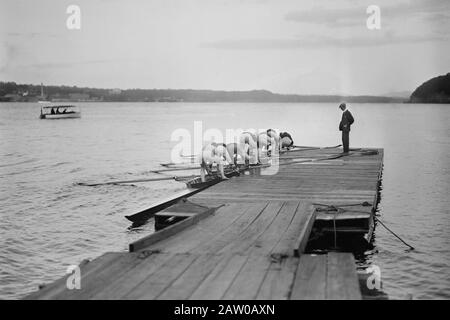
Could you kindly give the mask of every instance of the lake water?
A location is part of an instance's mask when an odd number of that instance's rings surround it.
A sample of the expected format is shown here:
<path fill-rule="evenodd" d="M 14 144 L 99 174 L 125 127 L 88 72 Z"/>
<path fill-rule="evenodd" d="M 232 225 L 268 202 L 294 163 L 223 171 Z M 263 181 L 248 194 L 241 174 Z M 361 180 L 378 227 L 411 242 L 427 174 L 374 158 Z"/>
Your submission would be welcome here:
<path fill-rule="evenodd" d="M 129 230 L 130 222 L 123 217 L 148 207 L 154 202 L 184 188 L 184 184 L 174 181 L 152 182 L 121 186 L 113 185 L 94 187 L 80 186 L 76 183 L 159 177 L 148 170 L 159 168 L 159 163 L 169 162 L 172 148 L 177 142 L 170 141 L 172 132 L 182 127 L 193 132 L 195 121 L 202 121 L 203 129 L 216 128 L 224 132 L 228 128 L 277 128 L 291 133 L 297 145 L 333 146 L 340 143 L 340 133 L 337 129 L 341 114 L 335 104 L 322 104 L 130 103 L 78 103 L 82 108 L 82 119 L 39 120 L 40 105 L 28 103 L 0 103 L 0 299 L 19 298 L 36 289 L 39 284 L 54 280 L 65 274 L 68 265 L 77 264 L 87 258 L 94 258 L 107 251 L 126 250 L 129 243 L 154 231 L 152 222 L 134 230 Z M 351 147 L 379 147 L 385 149 L 384 166 L 379 218 L 417 249 L 412 252 L 379 225 L 375 231 L 375 252 L 367 256 L 365 264 L 374 264 L 380 267 L 384 290 L 392 299 L 450 299 L 450 105 L 366 104 L 350 104 L 356 122 L 351 131 Z"/>

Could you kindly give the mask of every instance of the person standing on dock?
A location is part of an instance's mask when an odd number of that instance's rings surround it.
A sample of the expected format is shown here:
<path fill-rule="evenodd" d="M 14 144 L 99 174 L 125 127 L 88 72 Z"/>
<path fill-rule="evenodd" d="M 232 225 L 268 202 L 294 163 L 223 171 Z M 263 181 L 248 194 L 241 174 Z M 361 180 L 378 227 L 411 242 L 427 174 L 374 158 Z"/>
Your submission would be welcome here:
<path fill-rule="evenodd" d="M 350 126 L 354 123 L 354 119 L 351 113 L 347 108 L 346 103 L 342 103 L 338 106 L 342 111 L 342 117 L 341 121 L 339 125 L 339 130 L 342 131 L 342 138 L 343 150 L 344 154 L 349 152 L 349 140 Z"/>

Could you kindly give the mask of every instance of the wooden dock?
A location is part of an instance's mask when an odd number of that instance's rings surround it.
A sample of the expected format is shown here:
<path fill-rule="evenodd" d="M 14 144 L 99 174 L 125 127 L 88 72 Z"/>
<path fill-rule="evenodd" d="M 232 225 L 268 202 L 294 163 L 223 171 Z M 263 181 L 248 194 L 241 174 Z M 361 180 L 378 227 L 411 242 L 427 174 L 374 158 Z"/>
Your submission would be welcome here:
<path fill-rule="evenodd" d="M 66 276 L 30 295 L 26 299 L 361 299 L 355 263 L 352 253 L 333 252 L 317 255 L 304 253 L 312 231 L 324 232 L 364 234 L 370 238 L 373 228 L 373 216 L 378 200 L 378 190 L 382 173 L 383 149 L 356 150 L 345 156 L 339 155 L 340 149 L 312 149 L 284 153 L 280 159 L 280 166 L 275 174 L 265 175 L 264 169 L 256 169 L 244 175 L 217 184 L 190 197 L 186 203 L 179 203 L 166 209 L 162 216 L 186 217 L 180 221 L 131 244 L 129 253 L 107 253 L 92 261 L 81 265 L 81 289 L 68 290 L 66 286 Z"/>

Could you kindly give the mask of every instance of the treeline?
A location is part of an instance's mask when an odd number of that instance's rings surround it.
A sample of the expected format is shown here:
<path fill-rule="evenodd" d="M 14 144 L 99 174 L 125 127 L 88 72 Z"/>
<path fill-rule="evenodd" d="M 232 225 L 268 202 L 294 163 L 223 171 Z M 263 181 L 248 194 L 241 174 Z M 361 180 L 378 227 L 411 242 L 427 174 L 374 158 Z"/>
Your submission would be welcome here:
<path fill-rule="evenodd" d="M 447 75 L 438 76 L 431 79 L 425 82 L 416 89 L 412 94 L 410 98 L 410 103 L 450 103 L 450 73 L 445 74 Z"/>
<path fill-rule="evenodd" d="M 192 90 L 190 89 L 126 89 L 128 90 L 94 88 L 71 86 L 44 86 L 44 95 L 47 100 L 62 100 L 66 99 L 90 101 L 112 101 L 151 102 L 156 101 L 183 102 L 336 102 L 345 101 L 349 102 L 366 103 L 375 102 L 380 103 L 399 102 L 403 102 L 403 98 L 393 97 L 367 96 L 313 95 L 278 94 L 265 90 L 239 91 Z M 40 85 L 22 84 L 17 84 L 14 82 L 0 82 L 0 98 L 4 101 L 32 101 L 38 97 L 42 98 Z"/>

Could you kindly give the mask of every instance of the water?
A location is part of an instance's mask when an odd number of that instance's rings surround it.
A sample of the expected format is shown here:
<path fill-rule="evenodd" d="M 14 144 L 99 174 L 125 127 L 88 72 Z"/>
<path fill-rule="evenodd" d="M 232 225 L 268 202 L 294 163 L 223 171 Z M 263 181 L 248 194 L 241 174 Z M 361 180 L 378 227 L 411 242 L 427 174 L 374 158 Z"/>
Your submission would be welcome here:
<path fill-rule="evenodd" d="M 64 274 L 68 265 L 77 264 L 84 259 L 96 257 L 107 251 L 126 250 L 129 243 L 154 231 L 151 222 L 136 230 L 129 230 L 130 223 L 124 217 L 147 207 L 154 202 L 184 188 L 182 183 L 171 181 L 140 183 L 123 186 L 112 185 L 96 187 L 78 186 L 76 182 L 117 180 L 157 177 L 148 170 L 157 168 L 160 162 L 169 162 L 171 149 L 178 142 L 171 142 L 171 134 L 175 129 L 184 128 L 193 131 L 195 121 L 203 121 L 203 129 L 218 128 L 224 133 L 226 128 L 278 128 L 291 132 L 297 145 L 331 146 L 340 143 L 340 134 L 337 130 L 340 114 L 336 104 L 254 104 L 120 103 L 81 103 L 82 119 L 38 120 L 39 108 L 37 104 L 1 103 L 0 108 L 0 288 L 0 298 L 19 298 L 36 289 L 39 284 L 54 280 Z M 450 105 L 352 104 L 351 108 L 356 120 L 351 133 L 351 146 L 380 147 L 385 149 L 384 167 L 379 218 L 417 249 L 408 252 L 406 247 L 379 225 L 375 232 L 375 252 L 367 256 L 362 264 L 374 264 L 380 267 L 384 290 L 390 298 L 405 299 L 450 298 L 450 197 Z"/>

